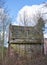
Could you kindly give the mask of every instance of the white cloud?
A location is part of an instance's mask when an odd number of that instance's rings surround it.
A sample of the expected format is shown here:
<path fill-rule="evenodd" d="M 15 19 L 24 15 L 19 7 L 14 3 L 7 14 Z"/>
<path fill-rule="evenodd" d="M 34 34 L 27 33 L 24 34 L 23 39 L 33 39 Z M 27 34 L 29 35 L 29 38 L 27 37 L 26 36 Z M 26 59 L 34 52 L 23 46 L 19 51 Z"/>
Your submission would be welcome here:
<path fill-rule="evenodd" d="M 44 36 L 44 38 L 47 38 L 47 33 L 45 33 Z"/>
<path fill-rule="evenodd" d="M 45 27 L 47 27 L 47 23 L 46 22 Z"/>
<path fill-rule="evenodd" d="M 46 9 L 45 4 L 41 4 L 39 5 L 35 5 L 29 6 L 25 6 L 18 12 L 17 19 L 17 23 L 18 21 L 20 25 L 24 25 L 24 15 L 25 17 L 26 24 L 27 22 L 29 26 L 35 26 L 37 23 L 37 21 L 39 17 L 39 14 L 42 18 L 42 13 L 46 13 L 47 11 L 47 7 Z M 44 16 L 43 17 L 45 21 L 45 16 L 47 16 L 43 14 Z M 47 18 L 46 17 L 46 19 L 47 19 Z"/>
<path fill-rule="evenodd" d="M 4 9 L 2 8 L 0 8 L 0 13 L 4 13 Z"/>
<path fill-rule="evenodd" d="M 47 23 L 47 21 L 46 22 L 45 20 L 47 20 L 47 6 L 45 8 L 45 6 L 47 3 L 42 3 L 44 4 L 36 5 L 29 6 L 25 6 L 21 9 L 20 9 L 17 15 L 17 21 L 19 25 L 23 25 L 24 27 L 24 17 L 25 15 L 25 20 L 28 24 L 28 26 L 35 26 L 37 23 L 38 18 L 39 20 L 39 16 L 43 18 L 44 19 L 45 23 Z M 44 36 L 44 38 L 47 38 L 47 33 L 45 33 Z M 47 26 L 47 24 L 44 25 Z"/>
<path fill-rule="evenodd" d="M 7 44 L 8 40 L 8 34 L 5 30 L 4 37 L 4 46 L 8 47 L 8 42 Z M 1 40 L 3 40 L 3 30 L 2 32 L 1 30 L 0 35 Z"/>
<path fill-rule="evenodd" d="M 12 25 L 18 25 L 18 21 L 16 24 L 16 22 L 12 22 Z"/>
<path fill-rule="evenodd" d="M 26 6 L 21 9 L 18 14 L 17 20 L 20 23 L 20 25 L 24 25 L 23 23 L 24 23 L 24 16 L 25 16 L 25 21 L 27 20 L 28 25 L 30 25 L 30 23 L 33 23 L 31 24 L 32 26 L 35 25 L 35 23 L 37 23 L 37 19 L 36 19 L 38 16 L 36 16 L 38 14 L 38 6 L 37 5 L 33 5 L 33 6 Z M 31 22 L 29 23 L 29 22 Z M 36 21 L 36 22 L 35 21 Z M 21 22 L 21 23 L 20 22 Z"/>

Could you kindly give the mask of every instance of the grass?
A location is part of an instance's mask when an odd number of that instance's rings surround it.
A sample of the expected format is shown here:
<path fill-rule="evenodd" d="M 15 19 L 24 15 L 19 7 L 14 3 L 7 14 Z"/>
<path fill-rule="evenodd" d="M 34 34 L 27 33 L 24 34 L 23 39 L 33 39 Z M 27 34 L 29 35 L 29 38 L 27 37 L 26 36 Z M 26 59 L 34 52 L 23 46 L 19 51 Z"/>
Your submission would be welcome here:
<path fill-rule="evenodd" d="M 2 47 L 0 45 L 0 65 L 2 65 Z M 7 49 L 8 48 L 4 47 L 3 54 L 3 59 L 5 59 Z"/>
<path fill-rule="evenodd" d="M 38 55 L 38 54 L 35 54 L 30 57 L 29 56 L 25 55 L 24 56 L 21 55 L 20 57 L 19 53 L 17 53 L 16 51 L 13 52 L 14 54 L 9 56 L 9 57 L 5 55 L 8 54 L 6 52 L 7 51 L 7 48 L 4 47 L 4 57 L 5 58 L 4 61 L 7 61 L 4 63 L 4 65 L 47 65 L 47 56 L 44 55 Z M 0 47 L 0 53 L 1 53 L 1 47 Z M 2 65 L 0 60 L 0 65 Z M 0 56 L 0 58 L 2 57 Z M 22 51 L 21 52 L 22 53 Z M 5 57 L 6 57 L 6 58 Z"/>
<path fill-rule="evenodd" d="M 47 56 L 42 55 L 40 56 L 41 55 L 37 56 L 39 55 L 33 56 L 30 58 L 31 57 L 26 57 L 26 54 L 23 58 L 23 56 L 19 56 L 19 54 L 15 52 L 15 55 L 10 57 L 9 58 L 9 59 L 6 64 L 7 65 L 47 65 Z"/>

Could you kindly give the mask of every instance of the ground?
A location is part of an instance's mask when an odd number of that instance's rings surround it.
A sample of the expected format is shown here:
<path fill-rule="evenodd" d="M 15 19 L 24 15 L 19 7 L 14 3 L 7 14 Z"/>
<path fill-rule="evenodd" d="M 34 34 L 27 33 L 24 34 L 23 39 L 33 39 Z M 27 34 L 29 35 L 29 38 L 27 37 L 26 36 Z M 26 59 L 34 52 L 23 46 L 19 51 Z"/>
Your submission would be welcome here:
<path fill-rule="evenodd" d="M 19 56 L 19 54 L 15 53 L 14 57 L 13 55 L 8 57 L 9 58 L 5 58 L 7 59 L 5 64 L 8 65 L 47 65 L 47 56 L 43 55 L 39 56 L 41 55 L 38 55 L 30 57 L 26 57 L 26 54 L 23 58 L 23 56 Z"/>
<path fill-rule="evenodd" d="M 8 52 L 7 52 L 4 58 L 3 63 L 3 64 L 2 64 L 2 60 L 0 58 L 1 62 L 0 60 L 0 65 L 1 65 L 5 64 L 3 65 L 47 65 L 47 55 L 42 55 L 44 54 L 38 55 L 39 54 L 29 57 L 27 55 L 21 56 L 17 53 L 15 52 L 14 51 L 12 55 L 11 53 L 8 57 Z M 0 55 L 0 57 L 1 57 L 1 56 Z"/>

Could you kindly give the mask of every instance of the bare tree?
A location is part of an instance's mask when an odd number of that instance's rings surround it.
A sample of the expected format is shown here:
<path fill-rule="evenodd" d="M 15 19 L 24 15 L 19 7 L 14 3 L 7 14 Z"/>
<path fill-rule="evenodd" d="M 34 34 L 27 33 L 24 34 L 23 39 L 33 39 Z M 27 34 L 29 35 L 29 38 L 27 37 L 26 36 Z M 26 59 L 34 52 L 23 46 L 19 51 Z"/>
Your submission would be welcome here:
<path fill-rule="evenodd" d="M 44 51 L 44 39 L 43 32 L 45 28 L 45 21 L 44 21 L 42 16 L 40 16 L 44 14 L 40 12 L 42 11 L 38 11 L 38 13 L 35 17 L 35 13 L 34 15 L 33 13 L 34 17 L 33 19 L 35 20 L 32 20 L 36 22 L 37 19 L 37 22 L 35 26 L 33 26 L 33 31 L 31 32 L 33 41 L 36 40 L 37 40 L 38 43 L 42 43 L 41 47 L 42 45 L 41 49 L 42 47 L 41 52 L 43 51 Z M 19 12 L 18 21 L 19 19 L 19 24 L 25 26 L 26 37 L 28 41 L 28 31 L 27 33 L 26 28 L 30 22 L 30 26 L 32 27 L 32 21 L 30 15 L 29 14 L 28 16 L 29 10 L 27 14 L 26 8 L 24 11 L 23 9 L 21 14 L 21 12 Z M 29 16 L 30 18 L 28 18 Z M 26 49 L 26 45 L 25 48 Z M 26 52 L 26 50 L 24 51 Z M 45 7 L 45 6 L 44 5 L 44 7 Z M 43 8 L 43 7 L 42 6 L 42 8 Z M 32 15 L 31 14 L 31 16 L 32 16 Z M 28 21 L 28 19 L 29 19 L 29 20 Z M 34 24 L 33 23 L 33 25 L 34 25 Z M 31 47 L 31 46 L 30 45 L 30 47 Z M 43 52 L 43 53 L 44 53 L 45 52 Z"/>
<path fill-rule="evenodd" d="M 9 31 L 7 30 L 8 29 L 8 26 L 10 22 L 10 18 L 9 15 L 5 11 L 7 11 L 4 9 L 4 3 L 6 2 L 3 0 L 0 1 L 0 35 L 1 35 L 2 41 L 0 42 L 1 43 L 1 47 L 2 47 L 2 65 L 4 65 L 3 60 L 4 60 L 4 43 L 5 43 L 5 35 L 6 35 L 5 32 L 7 33 L 6 30 Z M 2 42 L 2 43 L 1 42 Z"/>

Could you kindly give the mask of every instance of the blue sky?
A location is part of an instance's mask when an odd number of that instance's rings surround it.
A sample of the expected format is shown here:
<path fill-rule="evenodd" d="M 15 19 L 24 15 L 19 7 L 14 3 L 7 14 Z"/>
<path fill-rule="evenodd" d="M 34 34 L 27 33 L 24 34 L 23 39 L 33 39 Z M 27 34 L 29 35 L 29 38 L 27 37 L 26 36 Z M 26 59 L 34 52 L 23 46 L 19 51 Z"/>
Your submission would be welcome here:
<path fill-rule="evenodd" d="M 14 22 L 15 20 L 18 12 L 23 6 L 27 5 L 31 5 L 40 4 L 44 2 L 47 2 L 47 0 L 7 0 L 6 2 L 6 6 L 8 11 L 10 15 L 13 19 Z"/>
<path fill-rule="evenodd" d="M 5 8 L 6 6 L 8 11 L 8 12 L 11 17 L 13 18 L 13 23 L 15 21 L 17 24 L 16 19 L 17 15 L 20 9 L 26 5 L 30 5 L 30 6 L 34 5 L 38 5 L 43 3 L 46 2 L 47 2 L 47 0 L 6 0 Z M 47 28 L 46 31 L 47 33 Z M 47 35 L 47 34 L 46 33 L 46 35 Z"/>
<path fill-rule="evenodd" d="M 34 5 L 38 5 L 44 3 L 42 2 L 47 2 L 47 0 L 6 0 L 6 2 L 5 6 L 7 9 L 9 14 L 13 19 L 14 22 L 20 9 L 26 5 L 30 5 L 30 6 Z M 47 35 L 46 33 L 45 37 Z"/>

